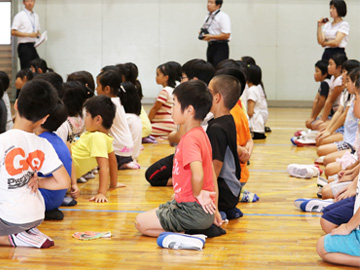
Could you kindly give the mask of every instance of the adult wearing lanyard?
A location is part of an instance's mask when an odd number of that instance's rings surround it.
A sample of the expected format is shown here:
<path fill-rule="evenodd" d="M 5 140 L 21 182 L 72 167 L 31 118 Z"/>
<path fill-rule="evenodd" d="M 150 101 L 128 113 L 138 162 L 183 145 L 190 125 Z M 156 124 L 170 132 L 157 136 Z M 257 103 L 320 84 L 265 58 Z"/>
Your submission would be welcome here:
<path fill-rule="evenodd" d="M 346 55 L 345 48 L 348 42 L 349 28 L 349 23 L 341 18 L 346 16 L 347 10 L 346 4 L 344 0 L 330 0 L 330 15 L 333 19 L 333 22 L 329 22 L 329 19 L 325 18 L 321 18 L 318 20 L 317 35 L 317 39 L 319 44 L 323 47 L 326 47 L 322 57 L 323 60 L 328 60 L 333 55 L 339 53 Z"/>
<path fill-rule="evenodd" d="M 25 9 L 16 14 L 13 21 L 11 33 L 14 36 L 18 37 L 18 56 L 20 60 L 21 69 L 26 68 L 30 68 L 30 62 L 34 59 L 39 58 L 39 56 L 34 45 L 36 38 L 40 36 L 40 28 L 39 17 L 33 10 L 35 4 L 35 0 L 23 0 L 23 2 Z"/>
<path fill-rule="evenodd" d="M 213 64 L 214 68 L 221 61 L 229 58 L 229 48 L 228 43 L 230 39 L 231 29 L 231 25 L 230 18 L 225 12 L 219 11 L 224 1 L 220 0 L 208 0 L 207 7 L 209 14 L 205 20 L 204 24 L 200 31 L 199 38 L 200 39 L 208 42 L 207 55 L 207 61 Z"/>

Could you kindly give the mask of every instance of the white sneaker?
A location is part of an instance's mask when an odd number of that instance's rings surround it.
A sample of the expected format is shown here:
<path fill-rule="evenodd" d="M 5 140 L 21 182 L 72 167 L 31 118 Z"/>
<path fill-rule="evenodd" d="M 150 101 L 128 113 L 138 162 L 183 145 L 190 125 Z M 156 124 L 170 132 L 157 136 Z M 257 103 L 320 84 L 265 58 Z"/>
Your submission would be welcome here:
<path fill-rule="evenodd" d="M 319 171 L 318 168 L 313 165 L 306 165 L 294 164 L 290 164 L 289 166 L 288 164 L 287 170 L 290 175 L 299 178 L 311 178 L 319 175 Z"/>
<path fill-rule="evenodd" d="M 94 173 L 90 172 L 89 172 L 84 175 L 83 176 L 84 178 L 88 180 L 88 179 L 92 179 L 96 177 L 95 176 Z"/>
<path fill-rule="evenodd" d="M 324 160 L 325 156 L 321 156 L 317 158 L 314 162 L 316 164 L 323 164 L 324 162 Z"/>
<path fill-rule="evenodd" d="M 162 232 L 157 239 L 157 243 L 160 247 L 164 248 L 175 249 L 181 249 L 198 250 L 202 250 L 205 244 L 206 235 L 191 235 L 183 234 L 168 232 Z"/>
<path fill-rule="evenodd" d="M 322 177 L 318 176 L 317 182 L 317 186 L 320 187 L 322 187 L 328 184 L 328 180 Z"/>

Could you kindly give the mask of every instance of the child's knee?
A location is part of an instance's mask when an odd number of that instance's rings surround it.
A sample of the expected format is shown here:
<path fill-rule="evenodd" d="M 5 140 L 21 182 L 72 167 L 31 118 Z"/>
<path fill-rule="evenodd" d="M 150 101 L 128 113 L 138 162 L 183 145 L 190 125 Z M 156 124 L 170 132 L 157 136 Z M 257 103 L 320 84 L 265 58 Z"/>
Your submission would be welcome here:
<path fill-rule="evenodd" d="M 323 152 L 324 154 L 323 146 L 319 146 L 317 149 L 317 155 L 319 156 L 323 156 L 324 155 Z"/>
<path fill-rule="evenodd" d="M 139 232 L 143 233 L 143 225 L 142 227 L 143 223 L 142 214 L 140 214 L 136 216 L 135 221 L 135 227 Z"/>
<path fill-rule="evenodd" d="M 339 226 L 335 224 L 330 222 L 323 218 L 320 219 L 320 224 L 322 228 L 322 229 L 325 233 L 329 233 L 335 228 Z"/>
<path fill-rule="evenodd" d="M 329 199 L 334 198 L 334 194 L 333 193 L 330 185 L 325 185 L 323 188 L 321 194 L 322 192 L 322 199 Z"/>
<path fill-rule="evenodd" d="M 317 245 L 317 249 L 316 247 L 318 255 L 319 255 L 323 260 L 326 253 L 326 251 L 324 247 L 324 240 L 325 236 L 323 236 L 318 240 Z"/>
<path fill-rule="evenodd" d="M 326 155 L 323 162 L 324 166 L 326 166 L 332 163 L 333 162 L 334 162 L 333 158 L 331 156 L 327 155 Z M 331 167 L 330 168 L 331 170 Z"/>

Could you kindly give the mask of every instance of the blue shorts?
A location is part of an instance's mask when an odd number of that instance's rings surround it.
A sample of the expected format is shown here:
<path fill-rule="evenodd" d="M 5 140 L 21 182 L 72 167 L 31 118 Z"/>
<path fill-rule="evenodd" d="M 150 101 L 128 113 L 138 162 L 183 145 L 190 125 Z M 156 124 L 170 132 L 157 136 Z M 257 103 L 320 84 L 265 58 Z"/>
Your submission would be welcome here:
<path fill-rule="evenodd" d="M 336 253 L 342 253 L 347 254 L 353 256 L 360 256 L 360 230 L 354 230 L 348 235 L 333 235 L 327 234 L 324 239 L 324 247 L 327 252 Z"/>
<path fill-rule="evenodd" d="M 45 210 L 47 211 L 55 209 L 59 207 L 63 201 L 67 191 L 67 189 L 57 190 L 50 190 L 39 188 L 39 190 L 41 193 L 44 199 L 45 205 Z"/>
<path fill-rule="evenodd" d="M 335 133 L 339 133 L 344 134 L 344 126 L 342 126 L 338 128 L 335 132 Z"/>
<path fill-rule="evenodd" d="M 345 199 L 330 205 L 325 208 L 324 207 L 322 218 L 334 224 L 339 225 L 346 223 L 352 218 L 354 209 L 355 201 L 356 196 L 348 198 Z"/>

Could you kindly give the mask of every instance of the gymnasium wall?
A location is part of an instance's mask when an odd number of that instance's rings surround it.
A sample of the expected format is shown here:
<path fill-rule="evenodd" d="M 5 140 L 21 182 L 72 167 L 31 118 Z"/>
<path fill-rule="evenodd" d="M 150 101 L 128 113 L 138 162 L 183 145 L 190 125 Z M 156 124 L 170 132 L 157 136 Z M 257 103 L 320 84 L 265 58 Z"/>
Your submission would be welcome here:
<path fill-rule="evenodd" d="M 177 61 L 182 64 L 192 58 L 205 58 L 207 44 L 197 39 L 198 32 L 207 13 L 206 0 L 48 0 L 37 0 L 34 10 L 39 14 L 42 30 L 48 30 L 48 41 L 38 49 L 40 56 L 47 60 L 48 64 L 66 79 L 66 75 L 77 70 L 89 70 L 95 77 L 102 66 L 132 61 L 138 65 L 142 85 L 146 101 L 152 102 L 161 88 L 155 81 L 155 72 L 158 65 L 170 60 Z M 223 11 L 230 15 L 232 26 L 232 38 L 230 43 L 230 58 L 239 59 L 245 55 L 253 56 L 263 71 L 263 80 L 269 103 L 275 105 L 295 105 L 308 104 L 314 98 L 318 85 L 313 81 L 314 64 L 321 56 L 324 49 L 317 44 L 316 34 L 318 17 L 329 17 L 329 1 L 325 0 L 224 0 Z M 346 50 L 349 58 L 360 59 L 360 17 L 360 0 L 347 0 L 348 13 L 345 19 L 350 23 L 350 34 L 348 46 Z M 18 4 L 22 9 L 22 0 Z"/>

